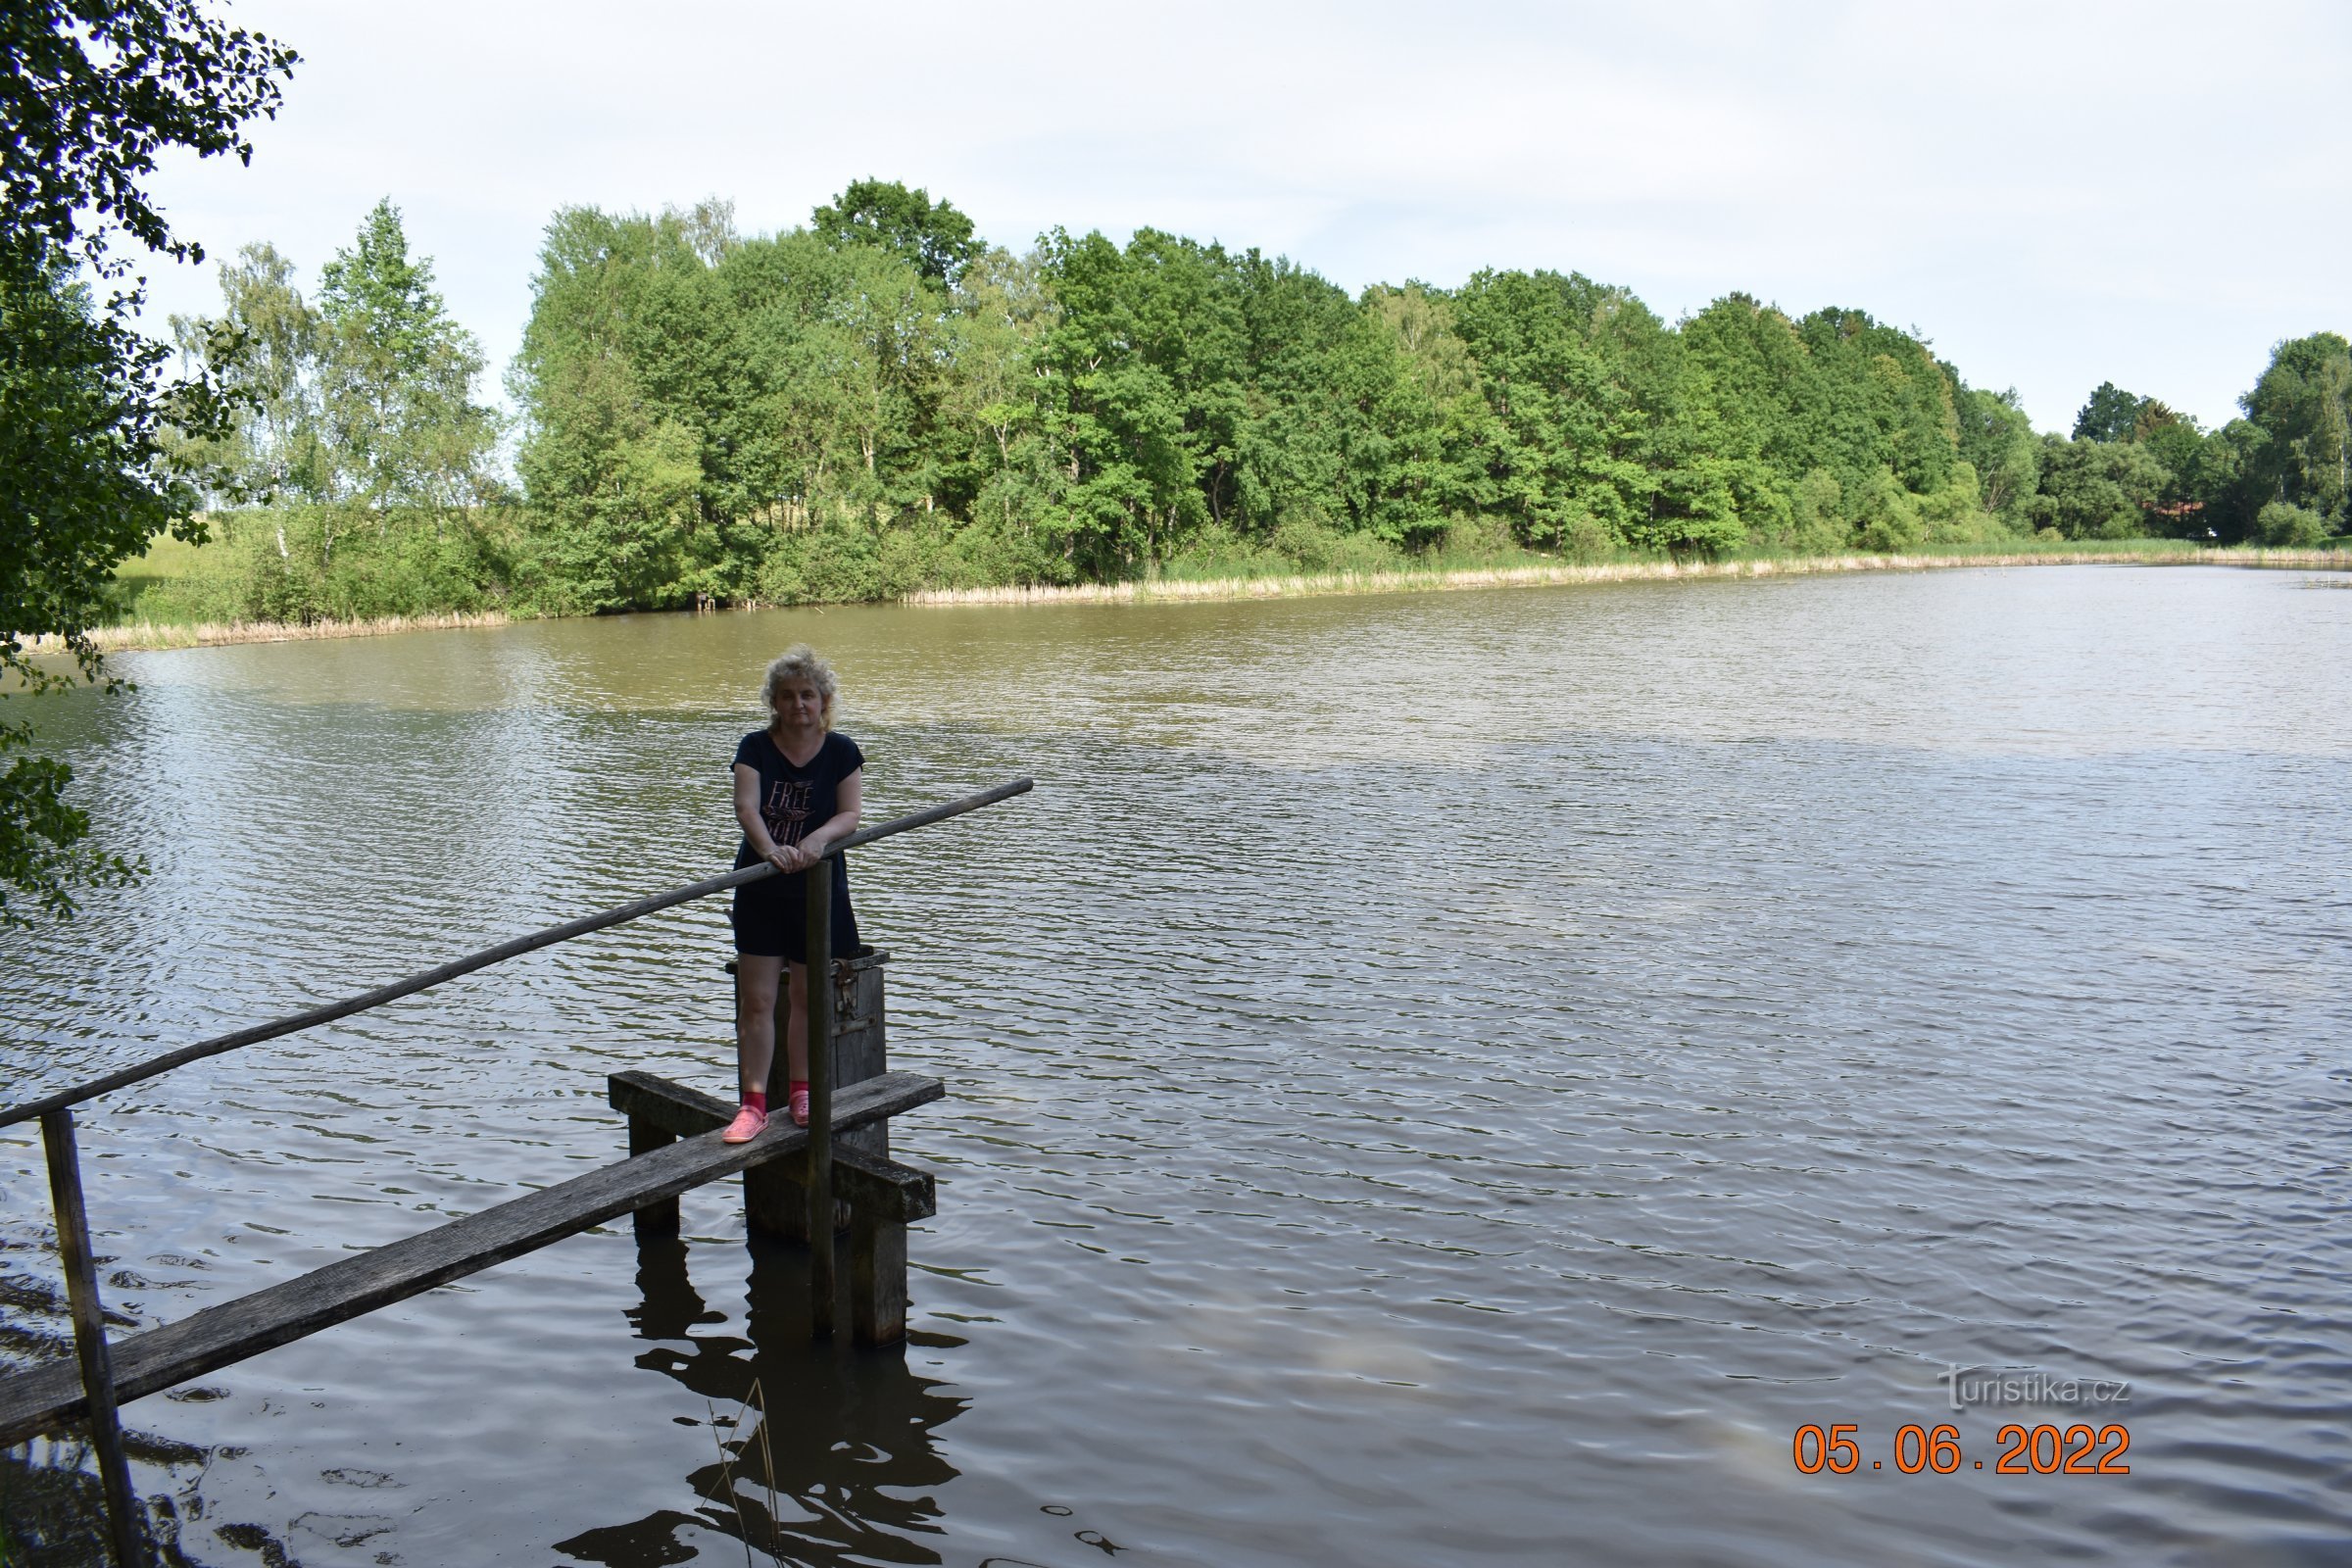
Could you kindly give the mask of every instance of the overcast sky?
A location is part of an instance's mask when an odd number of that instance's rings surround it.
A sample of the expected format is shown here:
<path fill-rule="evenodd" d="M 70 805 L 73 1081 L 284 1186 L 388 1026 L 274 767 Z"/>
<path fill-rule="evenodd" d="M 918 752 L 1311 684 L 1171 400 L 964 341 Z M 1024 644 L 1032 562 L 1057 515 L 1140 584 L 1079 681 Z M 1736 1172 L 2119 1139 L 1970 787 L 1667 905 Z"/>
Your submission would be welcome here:
<path fill-rule="evenodd" d="M 990 240 L 1019 249 L 1054 225 L 1124 236 L 1144 224 L 1290 257 L 1348 288 L 1413 277 L 1450 286 L 1482 267 L 1571 270 L 1629 287 L 1670 320 L 1740 289 L 1796 313 L 1839 304 L 1920 331 L 1975 385 L 2019 388 L 2037 426 L 2062 430 L 2101 379 L 2221 423 L 2282 337 L 2352 326 L 2352 4 L 2323 3 L 1591 5 L 1192 4 L 1188 6 L 826 4 L 242 0 L 227 15 L 302 52 L 280 119 L 258 129 L 252 167 L 180 158 L 155 183 L 177 228 L 220 257 L 266 238 L 300 265 L 306 285 L 377 199 L 390 196 L 498 376 L 519 344 L 542 227 L 563 205 L 647 210 L 726 196 L 746 232 L 791 226 L 857 176 L 897 178 L 956 202 Z M 157 312 L 214 309 L 211 268 L 151 270 Z"/>

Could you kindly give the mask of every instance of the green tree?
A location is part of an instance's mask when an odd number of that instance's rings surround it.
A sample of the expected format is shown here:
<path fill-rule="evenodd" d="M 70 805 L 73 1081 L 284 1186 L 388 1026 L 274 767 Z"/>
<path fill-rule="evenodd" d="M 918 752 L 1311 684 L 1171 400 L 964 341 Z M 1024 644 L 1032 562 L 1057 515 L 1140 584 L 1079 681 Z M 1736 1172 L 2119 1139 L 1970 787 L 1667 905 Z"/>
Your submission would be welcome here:
<path fill-rule="evenodd" d="M 141 286 L 121 286 L 130 263 L 108 248 L 118 236 L 174 260 L 201 261 L 201 247 L 175 235 L 142 187 L 167 148 L 250 159 L 243 124 L 273 112 L 296 56 L 261 35 L 225 26 L 190 0 L 129 0 L 102 7 L 57 0 L 15 0 L 0 11 L 0 41 L 9 64 L 0 78 L 0 677 L 40 692 L 63 679 L 31 659 L 30 638 L 58 636 L 87 680 L 106 678 L 88 630 L 106 612 L 113 567 L 168 527 L 193 538 L 199 492 L 175 463 L 174 429 L 200 442 L 222 436 L 231 422 L 217 380 L 164 381 L 170 349 L 135 329 Z M 75 888 L 131 874 L 130 861 L 90 848 L 86 815 L 69 803 L 70 768 L 30 750 L 28 722 L 11 716 L 0 726 L 0 926 L 24 923 L 27 906 L 70 914 Z M 108 290 L 75 279 L 79 265 Z"/>
<path fill-rule="evenodd" d="M 1821 378 L 1821 395 L 1811 421 L 1815 461 L 1848 477 L 1847 490 L 1882 466 L 1891 470 L 1910 493 L 1923 495 L 1943 490 L 1960 461 L 1957 390 L 1952 376 L 1914 336 L 1878 322 L 1863 311 L 1832 308 L 1812 313 L 1798 325 Z"/>
<path fill-rule="evenodd" d="M 2276 481 L 2271 477 L 2270 439 L 2262 427 L 2243 416 L 2230 421 L 2205 439 L 2198 454 L 2198 484 L 2195 497 L 2203 509 L 2198 519 L 2204 528 L 2188 530 L 2193 534 L 2208 530 L 2220 543 L 2232 544 L 2258 536 L 2257 520 L 2262 508 L 2277 497 Z"/>
<path fill-rule="evenodd" d="M 702 447 L 729 433 L 708 405 L 715 337 L 706 267 L 675 220 L 611 217 L 592 209 L 568 209 L 550 223 L 534 287 L 534 306 L 510 383 L 527 420 L 517 464 L 541 536 L 548 577 L 537 586 L 552 608 L 592 612 L 676 604 L 685 593 L 704 505 Z"/>
<path fill-rule="evenodd" d="M 618 217 L 576 208 L 550 226 L 525 342 L 511 382 L 527 419 L 518 465 L 549 567 L 543 598 L 566 608 L 608 610 L 805 591 L 813 573 L 843 592 L 879 591 L 848 556 L 869 559 L 901 516 L 933 514 L 943 485 L 971 470 L 941 420 L 954 355 L 948 295 L 885 246 L 831 243 L 809 231 L 711 242 L 712 224 L 689 214 Z"/>
<path fill-rule="evenodd" d="M 2275 499 L 2306 508 L 2332 522 L 2352 526 L 2352 344 L 2339 334 L 2326 332 L 2280 343 L 2257 384 L 2241 401 L 2247 416 L 2264 433 L 2259 468 Z"/>
<path fill-rule="evenodd" d="M 923 439 L 934 414 L 940 354 L 938 301 L 914 269 L 898 255 L 876 248 L 851 247 L 840 256 L 840 270 L 829 278 L 828 304 L 814 335 L 825 374 L 839 390 L 839 417 L 856 455 L 856 466 L 842 476 L 856 502 L 886 512 L 921 504 L 935 489 Z"/>
<path fill-rule="evenodd" d="M 1386 315 L 1357 304 L 1336 303 L 1325 312 L 1332 336 L 1316 362 L 1300 368 L 1315 378 L 1298 383 L 1300 392 L 1328 402 L 1327 420 L 1335 453 L 1341 517 L 1351 530 L 1410 550 L 1436 543 L 1467 510 L 1448 452 L 1448 409 Z"/>
<path fill-rule="evenodd" d="M 354 246 L 338 252 L 321 270 L 318 311 L 320 414 L 337 494 L 380 510 L 397 507 L 455 508 L 481 500 L 490 487 L 485 462 L 498 434 L 495 416 L 471 397 L 484 363 L 474 339 L 451 318 L 434 286 L 430 259 L 411 257 L 398 209 L 386 198 L 364 219 Z"/>
<path fill-rule="evenodd" d="M 901 513 L 933 506 L 940 481 L 938 423 L 948 358 L 947 300 L 903 258 L 878 246 L 831 246 L 808 231 L 743 242 L 713 270 L 707 321 L 682 341 L 696 345 L 695 400 L 723 416 L 724 444 L 706 450 L 706 470 L 726 480 L 712 495 L 712 517 L 741 517 L 785 496 L 812 521 L 871 529 Z M 685 306 L 682 276 L 675 307 Z"/>
<path fill-rule="evenodd" d="M 942 490 L 970 521 L 994 528 L 1002 544 L 1014 553 L 1011 570 L 1026 579 L 1065 575 L 1041 534 L 1042 515 L 1055 487 L 1039 390 L 1046 338 L 1061 318 L 1041 252 L 1020 259 L 997 248 L 974 260 L 958 276 L 956 313 L 947 324 L 951 372 L 944 391 L 942 416 L 963 439 L 942 462 Z"/>
<path fill-rule="evenodd" d="M 1245 338 L 1238 415 L 1233 425 L 1230 500 L 1211 489 L 1212 512 L 1228 505 L 1238 532 L 1306 543 L 1308 530 L 1365 536 L 1394 545 L 1415 546 L 1435 538 L 1446 521 L 1427 479 L 1441 447 L 1437 412 L 1388 324 L 1326 280 L 1286 261 L 1250 252 L 1234 260 Z"/>
<path fill-rule="evenodd" d="M 193 454 L 222 476 L 216 496 L 221 500 L 271 499 L 326 500 L 333 492 L 334 476 L 322 434 L 318 374 L 323 323 L 294 283 L 294 265 L 266 242 L 243 246 L 235 261 L 219 267 L 223 309 L 220 318 L 172 317 L 171 325 L 183 357 L 220 381 L 239 408 L 236 426 Z"/>
<path fill-rule="evenodd" d="M 2144 447 L 2128 442 L 2067 441 L 2053 435 L 2044 437 L 2039 488 L 2026 510 L 2037 528 L 2049 529 L 2069 539 L 2137 537 L 2149 533 L 2149 515 L 2160 503 L 2172 476 Z"/>
<path fill-rule="evenodd" d="M 1810 349 L 1788 317 L 1745 294 L 1734 294 L 1714 302 L 1683 324 L 1681 335 L 1690 368 L 1691 409 L 1709 429 L 1709 442 L 1732 505 L 1753 542 L 1768 549 L 1821 549 L 1841 547 L 1846 541 L 1838 511 L 1838 480 L 1821 467 L 1812 433 L 1823 389 Z M 1821 476 L 1800 506 L 1797 490 L 1805 475 Z"/>
<path fill-rule="evenodd" d="M 1797 482 L 1791 501 L 1791 535 L 1788 545 L 1800 553 L 1827 554 L 1851 548 L 1853 529 L 1847 515 L 1842 484 L 1829 469 L 1811 469 Z"/>
<path fill-rule="evenodd" d="M 1963 389 L 1958 401 L 1959 455 L 1978 474 L 1981 500 L 1984 510 L 2013 530 L 2023 531 L 2032 527 L 2026 508 L 2038 486 L 2041 444 L 2022 407 L 2019 394 L 2013 388 L 1999 394 L 1980 389 Z"/>
<path fill-rule="evenodd" d="M 901 183 L 868 178 L 854 182 L 831 203 L 813 210 L 811 228 L 829 243 L 872 245 L 903 258 L 926 278 L 944 286 L 953 286 L 963 268 L 986 249 L 975 236 L 972 220 L 945 200 L 933 204 L 923 189 L 909 189 Z"/>
<path fill-rule="evenodd" d="M 1459 520 L 1490 513 L 1495 497 L 1487 453 L 1493 442 L 1494 420 L 1475 361 L 1456 328 L 1456 310 L 1449 294 L 1410 280 L 1401 287 L 1375 285 L 1364 294 L 1361 308 L 1385 329 L 1400 357 L 1405 383 L 1387 394 L 1401 405 L 1408 424 L 1398 429 L 1391 479 L 1417 517 L 1433 514 Z"/>
<path fill-rule="evenodd" d="M 1115 577 L 1161 559 L 1189 532 L 1236 502 L 1248 337 L 1238 278 L 1224 250 L 1145 228 L 1122 251 L 1097 231 L 1076 239 L 1057 229 L 1043 242 L 1045 268 L 1061 314 L 1043 343 L 1040 411 L 1055 460 L 1056 492 L 1047 514 L 1066 557 L 1082 571 Z"/>
<path fill-rule="evenodd" d="M 2210 524 L 2206 515 L 2223 470 L 2217 464 L 2217 448 L 2193 417 L 2178 413 L 2154 398 L 2143 400 L 2129 438 L 2165 467 L 2169 476 L 2158 505 L 2148 518 L 2151 531 L 2163 536 L 2203 538 Z"/>
<path fill-rule="evenodd" d="M 1651 411 L 1643 407 L 1619 363 L 1625 344 L 1609 318 L 1629 309 L 1649 316 L 1635 300 L 1578 274 L 1489 272 L 1476 274 L 1454 299 L 1457 327 L 1475 362 L 1494 420 L 1491 462 L 1497 508 L 1512 518 L 1520 538 L 1531 546 L 1581 549 L 1630 541 L 1654 510 L 1657 477 L 1648 463 Z"/>
<path fill-rule="evenodd" d="M 2131 439 L 2144 400 L 2122 390 L 2109 380 L 2096 388 L 2078 415 L 2072 433 L 2073 439 L 2105 442 L 2118 442 Z"/>
<path fill-rule="evenodd" d="M 2311 548 L 2327 542 L 2329 530 L 2325 518 L 2315 511 L 2286 502 L 2272 502 L 2262 508 L 2257 517 L 2256 536 L 2263 545 L 2279 548 Z"/>
<path fill-rule="evenodd" d="M 715 598 L 879 594 L 963 572 L 994 581 L 1125 576 L 1187 554 L 1381 561 L 1446 537 L 1578 551 L 1886 548 L 1993 541 L 2036 526 L 2081 537 L 2171 530 L 2245 536 L 2283 488 L 2323 486 L 2331 460 L 2328 355 L 2270 376 L 2258 413 L 2209 436 L 2160 403 L 2102 388 L 2102 440 L 2043 441 L 2010 394 L 1973 389 L 1919 337 L 1847 308 L 1789 316 L 1737 294 L 1671 327 L 1629 293 L 1573 273 L 1482 272 L 1459 291 L 1378 287 L 1355 300 L 1288 261 L 1144 227 L 1126 243 L 1055 230 L 1027 258 L 983 249 L 960 214 L 906 187 L 862 180 L 794 233 L 744 237 L 719 201 L 651 219 L 566 212 L 551 227 L 529 333 L 513 383 L 530 417 L 521 459 L 550 604 L 608 609 Z"/>
<path fill-rule="evenodd" d="M 2001 507 L 2032 486 L 2034 445 L 2030 426 L 2011 399 L 1971 391 L 1914 336 L 1884 325 L 1859 310 L 1826 309 L 1796 321 L 1743 294 L 1719 300 L 1684 324 L 1681 335 L 1690 368 L 1686 408 L 1675 436 L 1688 485 L 1721 484 L 1749 540 L 1765 548 L 1824 551 L 1855 547 L 1899 551 L 1927 541 L 1972 539 L 2000 526 L 1987 517 L 1980 486 L 1989 486 Z"/>

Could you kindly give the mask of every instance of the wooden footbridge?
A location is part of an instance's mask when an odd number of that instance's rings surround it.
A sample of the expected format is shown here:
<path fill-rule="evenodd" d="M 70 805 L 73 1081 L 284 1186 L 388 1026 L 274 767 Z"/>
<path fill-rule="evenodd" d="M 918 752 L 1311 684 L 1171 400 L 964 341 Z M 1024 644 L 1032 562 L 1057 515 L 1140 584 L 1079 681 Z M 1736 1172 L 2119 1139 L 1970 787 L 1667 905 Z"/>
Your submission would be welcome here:
<path fill-rule="evenodd" d="M 40 1120 L 77 1356 L 0 1377 L 0 1447 L 70 1422 L 87 1422 L 98 1456 L 117 1568 L 146 1568 L 153 1559 L 122 1449 L 118 1407 L 631 1213 L 640 1238 L 675 1234 L 683 1192 L 741 1171 L 749 1224 L 809 1245 L 813 1332 L 830 1336 L 842 1293 L 837 1245 L 845 1226 L 849 1242 L 848 1295 L 852 1332 L 860 1345 L 894 1344 L 906 1332 L 906 1224 L 934 1213 L 933 1177 L 889 1158 L 888 1119 L 945 1096 L 938 1079 L 888 1069 L 882 977 L 887 956 L 870 950 L 829 965 L 828 982 L 807 985 L 808 1039 L 830 1047 L 808 1052 L 810 1123 L 803 1130 L 781 1115 L 749 1144 L 720 1142 L 734 1104 L 641 1071 L 611 1074 L 608 1100 L 627 1119 L 629 1158 L 115 1343 L 105 1333 L 75 1150 L 74 1105 L 197 1060 L 360 1013 L 493 963 L 776 874 L 763 863 L 530 934 L 351 999 L 184 1048 L 59 1094 L 0 1109 L 0 1126 Z M 1024 794 L 1033 784 L 1025 778 L 851 835 L 824 858 Z M 830 877 L 808 875 L 810 951 L 830 952 Z"/>

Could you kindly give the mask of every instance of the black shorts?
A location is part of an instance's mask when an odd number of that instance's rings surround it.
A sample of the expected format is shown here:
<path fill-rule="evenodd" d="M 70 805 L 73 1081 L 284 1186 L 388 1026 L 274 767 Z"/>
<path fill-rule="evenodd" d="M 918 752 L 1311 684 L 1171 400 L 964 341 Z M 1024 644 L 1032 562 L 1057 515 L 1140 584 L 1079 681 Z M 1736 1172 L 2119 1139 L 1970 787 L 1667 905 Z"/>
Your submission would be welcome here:
<path fill-rule="evenodd" d="M 806 872 L 766 878 L 735 890 L 731 916 L 738 955 L 778 957 L 805 964 L 807 949 Z M 834 958 L 853 957 L 860 950 L 855 915 L 848 894 L 846 867 L 838 857 L 824 863 L 833 876 L 830 943 Z"/>

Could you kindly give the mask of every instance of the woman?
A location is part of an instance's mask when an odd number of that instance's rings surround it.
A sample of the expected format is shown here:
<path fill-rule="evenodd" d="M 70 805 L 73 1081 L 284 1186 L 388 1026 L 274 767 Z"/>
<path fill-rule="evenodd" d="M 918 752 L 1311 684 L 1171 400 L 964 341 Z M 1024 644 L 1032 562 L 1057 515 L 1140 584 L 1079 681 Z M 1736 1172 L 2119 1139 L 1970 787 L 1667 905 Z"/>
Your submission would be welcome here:
<path fill-rule="evenodd" d="M 796 1126 L 808 1123 L 806 871 L 827 848 L 855 832 L 860 817 L 863 756 L 855 742 L 832 731 L 837 684 L 833 671 L 809 647 L 792 647 L 768 666 L 761 694 L 772 723 L 742 738 L 733 762 L 735 809 L 744 834 L 735 863 L 739 869 L 766 860 L 782 874 L 737 888 L 732 915 L 738 956 L 738 1045 L 741 1110 L 722 1136 L 727 1143 L 749 1142 L 766 1127 L 779 982 L 786 974 L 788 1109 Z M 819 874 L 830 879 L 832 956 L 852 956 L 858 945 L 844 858 L 836 855 Z"/>

